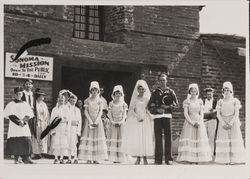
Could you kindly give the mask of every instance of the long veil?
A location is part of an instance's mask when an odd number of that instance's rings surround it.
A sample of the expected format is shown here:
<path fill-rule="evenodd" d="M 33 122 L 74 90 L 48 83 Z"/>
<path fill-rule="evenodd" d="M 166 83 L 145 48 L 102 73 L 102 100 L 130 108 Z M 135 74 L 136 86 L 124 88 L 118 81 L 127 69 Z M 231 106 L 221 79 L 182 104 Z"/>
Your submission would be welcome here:
<path fill-rule="evenodd" d="M 138 80 L 134 88 L 130 102 L 128 114 L 128 118 L 132 115 L 133 111 L 130 111 L 134 109 L 135 101 L 137 100 L 139 92 L 138 94 L 138 86 L 142 86 L 145 90 L 143 97 L 144 98 L 148 99 L 147 100 L 148 102 L 151 96 L 151 93 L 147 84 L 146 81 L 142 80 Z"/>

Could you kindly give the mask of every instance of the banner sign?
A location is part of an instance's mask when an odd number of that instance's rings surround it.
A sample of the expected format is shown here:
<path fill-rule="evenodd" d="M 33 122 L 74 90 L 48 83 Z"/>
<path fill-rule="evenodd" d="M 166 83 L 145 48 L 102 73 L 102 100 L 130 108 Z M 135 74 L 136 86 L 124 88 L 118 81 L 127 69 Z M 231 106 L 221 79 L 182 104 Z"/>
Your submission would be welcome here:
<path fill-rule="evenodd" d="M 30 55 L 22 56 L 17 59 L 18 60 L 13 61 L 16 55 L 15 53 L 8 53 L 7 51 L 6 55 L 5 72 L 5 77 L 18 78 L 27 78 L 31 79 L 40 80 L 52 81 L 53 79 L 53 58 L 51 57 L 36 56 Z"/>

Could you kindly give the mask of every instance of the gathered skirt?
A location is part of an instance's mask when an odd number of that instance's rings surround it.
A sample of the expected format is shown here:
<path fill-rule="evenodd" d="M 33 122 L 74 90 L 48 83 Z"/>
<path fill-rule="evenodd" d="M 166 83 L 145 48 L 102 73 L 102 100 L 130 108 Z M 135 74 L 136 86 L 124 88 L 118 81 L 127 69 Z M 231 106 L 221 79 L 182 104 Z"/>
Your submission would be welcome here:
<path fill-rule="evenodd" d="M 107 139 L 108 157 L 109 161 L 118 162 L 124 162 L 125 160 L 125 154 L 123 152 L 121 147 L 122 143 L 122 137 L 123 127 L 122 125 L 117 127 L 110 123 L 109 132 L 107 138 Z"/>
<path fill-rule="evenodd" d="M 225 130 L 220 122 L 219 122 L 217 134 L 216 145 L 216 151 L 215 162 L 218 163 L 224 164 L 229 163 L 244 163 L 246 158 L 244 145 L 242 136 L 240 128 L 240 123 L 238 119 L 233 125 L 231 129 L 229 130 Z M 222 116 L 223 121 L 230 121 L 232 118 L 232 116 L 226 117 Z"/>
<path fill-rule="evenodd" d="M 154 154 L 154 149 L 153 136 L 154 138 L 153 131 L 153 124 L 149 117 L 147 118 L 142 122 L 138 122 L 136 118 L 136 117 L 133 116 L 127 120 L 124 126 L 124 130 L 122 140 L 122 151 L 126 154 L 133 156 L 153 156 Z"/>
<path fill-rule="evenodd" d="M 105 160 L 108 158 L 107 151 L 106 139 L 105 136 L 104 129 L 102 121 L 99 122 L 97 127 L 93 128 L 91 128 L 90 129 L 88 120 L 86 120 L 84 127 L 82 136 L 80 140 L 79 151 L 78 159 L 96 161 Z"/>
<path fill-rule="evenodd" d="M 177 161 L 198 162 L 208 162 L 212 160 L 211 151 L 208 138 L 205 127 L 204 123 L 201 123 L 199 127 L 197 128 L 194 127 L 189 123 L 185 120 L 182 131 L 179 141 L 178 152 Z"/>

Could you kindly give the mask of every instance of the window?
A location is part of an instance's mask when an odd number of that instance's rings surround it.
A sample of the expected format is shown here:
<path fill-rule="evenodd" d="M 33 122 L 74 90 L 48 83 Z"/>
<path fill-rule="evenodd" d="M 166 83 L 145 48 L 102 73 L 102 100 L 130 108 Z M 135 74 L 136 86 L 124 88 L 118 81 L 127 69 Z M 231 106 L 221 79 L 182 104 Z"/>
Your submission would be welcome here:
<path fill-rule="evenodd" d="M 84 39 L 97 40 L 102 40 L 102 36 L 101 19 L 101 6 L 75 6 L 74 9 L 74 21 L 73 36 L 76 38 Z"/>

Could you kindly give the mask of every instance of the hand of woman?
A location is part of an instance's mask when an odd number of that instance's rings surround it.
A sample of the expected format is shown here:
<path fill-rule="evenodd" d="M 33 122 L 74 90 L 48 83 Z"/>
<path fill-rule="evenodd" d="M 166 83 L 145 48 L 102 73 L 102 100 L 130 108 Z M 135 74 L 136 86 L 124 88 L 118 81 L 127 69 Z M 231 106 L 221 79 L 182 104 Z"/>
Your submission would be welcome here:
<path fill-rule="evenodd" d="M 115 127 L 119 127 L 120 125 L 121 124 L 117 123 L 116 122 Z"/>
<path fill-rule="evenodd" d="M 229 129 L 227 124 L 225 124 L 224 126 L 223 124 L 223 129 L 228 130 Z"/>
<path fill-rule="evenodd" d="M 198 128 L 199 127 L 199 123 L 197 122 L 195 122 L 194 125 L 195 128 Z"/>
<path fill-rule="evenodd" d="M 139 119 L 138 122 L 143 122 L 144 120 L 143 119 Z"/>
<path fill-rule="evenodd" d="M 26 124 L 22 121 L 20 121 L 19 125 L 22 127 Z"/>

